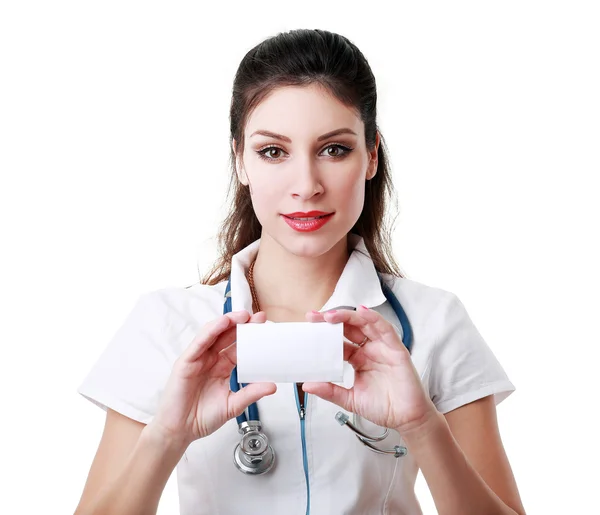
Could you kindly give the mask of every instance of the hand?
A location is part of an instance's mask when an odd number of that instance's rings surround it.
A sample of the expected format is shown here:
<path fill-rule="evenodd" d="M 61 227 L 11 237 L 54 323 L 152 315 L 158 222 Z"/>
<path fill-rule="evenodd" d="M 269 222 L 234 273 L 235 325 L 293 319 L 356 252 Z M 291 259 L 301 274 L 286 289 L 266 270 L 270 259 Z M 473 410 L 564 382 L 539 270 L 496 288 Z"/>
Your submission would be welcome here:
<path fill-rule="evenodd" d="M 198 335 L 176 361 L 161 398 L 156 416 L 148 426 L 170 439 L 187 444 L 210 434 L 219 428 L 228 420 L 241 414 L 248 405 L 267 395 L 273 394 L 276 390 L 275 383 L 252 383 L 235 393 L 230 391 L 229 381 L 231 372 L 236 363 L 236 324 L 250 323 L 264 323 L 266 319 L 266 312 L 260 312 L 251 316 L 247 311 L 239 311 L 225 314 L 211 321 L 204 326 Z"/>
<path fill-rule="evenodd" d="M 349 389 L 330 383 L 304 383 L 302 388 L 305 392 L 314 394 L 364 418 L 380 426 L 395 429 L 402 435 L 421 426 L 439 412 L 425 391 L 419 376 L 412 362 L 410 354 L 401 340 L 393 325 L 377 312 L 361 306 L 355 310 L 342 310 L 320 313 L 313 312 L 307 313 L 306 318 L 310 322 L 344 323 L 344 337 L 353 342 L 362 342 L 366 336 L 368 340 L 361 346 L 344 341 L 344 359 L 352 365 L 355 371 L 354 386 Z"/>

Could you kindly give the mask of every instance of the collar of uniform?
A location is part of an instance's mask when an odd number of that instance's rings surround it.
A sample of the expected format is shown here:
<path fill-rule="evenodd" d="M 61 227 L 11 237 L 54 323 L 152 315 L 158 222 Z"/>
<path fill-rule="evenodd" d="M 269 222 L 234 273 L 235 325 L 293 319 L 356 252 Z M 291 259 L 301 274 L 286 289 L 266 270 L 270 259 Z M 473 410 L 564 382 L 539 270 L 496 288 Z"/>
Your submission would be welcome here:
<path fill-rule="evenodd" d="M 351 232 L 348 237 L 348 244 L 353 250 L 340 277 L 332 295 L 320 311 L 338 308 L 356 308 L 360 303 L 370 308 L 383 304 L 386 300 L 382 290 L 376 270 L 362 237 Z M 260 238 L 232 256 L 231 269 L 231 283 L 232 311 L 246 310 L 252 314 L 252 301 L 250 289 L 245 274 L 256 255 L 260 244 Z"/>

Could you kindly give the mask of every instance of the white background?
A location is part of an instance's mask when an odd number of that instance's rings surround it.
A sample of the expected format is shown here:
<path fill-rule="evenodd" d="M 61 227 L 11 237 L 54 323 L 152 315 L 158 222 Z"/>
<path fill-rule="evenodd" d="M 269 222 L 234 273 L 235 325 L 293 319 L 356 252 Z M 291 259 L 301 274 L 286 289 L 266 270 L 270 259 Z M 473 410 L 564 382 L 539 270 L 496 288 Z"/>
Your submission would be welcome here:
<path fill-rule="evenodd" d="M 170 2 L 6 1 L 0 9 L 0 161 L 2 357 L 0 361 L 2 513 L 73 513 L 103 430 L 104 413 L 75 391 L 142 291 L 197 282 L 215 256 L 213 238 L 223 214 L 228 171 L 228 110 L 233 76 L 242 57 L 252 46 L 282 30 L 316 27 L 342 33 L 364 52 L 377 79 L 379 124 L 389 146 L 400 210 L 394 241 L 396 256 L 408 278 L 456 292 L 518 390 L 497 408 L 502 436 L 528 514 L 590 513 L 597 509 L 598 424 L 593 422 L 598 396 L 598 264 L 598 191 L 600 124 L 600 19 L 596 2 L 473 1 L 401 3 L 359 2 L 231 3 Z M 176 514 L 178 505 L 175 474 L 166 486 L 159 508 L 160 514 Z M 422 475 L 416 486 L 425 515 L 436 511 Z"/>

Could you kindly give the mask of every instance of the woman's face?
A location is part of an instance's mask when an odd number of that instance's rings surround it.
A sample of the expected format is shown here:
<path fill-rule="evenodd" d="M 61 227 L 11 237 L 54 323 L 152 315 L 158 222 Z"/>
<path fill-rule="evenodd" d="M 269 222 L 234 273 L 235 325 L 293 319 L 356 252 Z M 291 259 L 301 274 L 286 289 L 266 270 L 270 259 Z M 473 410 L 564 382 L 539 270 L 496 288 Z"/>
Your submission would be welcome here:
<path fill-rule="evenodd" d="M 292 253 L 303 256 L 316 256 L 325 253 L 344 238 L 357 221 L 363 209 L 365 182 L 375 176 L 377 165 L 378 133 L 375 148 L 371 153 L 366 149 L 363 123 L 354 111 L 341 103 L 317 84 L 303 87 L 290 86 L 277 88 L 257 106 L 248 119 L 245 131 L 245 145 L 242 164 L 238 159 L 236 164 L 239 178 L 244 185 L 249 185 L 254 210 L 262 228 L 262 238 L 270 237 Z M 306 225 L 286 219 L 286 213 L 320 211 L 330 214 L 326 223 L 315 230 L 309 231 Z M 323 136 L 339 129 L 345 129 L 345 133 Z M 262 130 L 273 134 L 259 134 Z"/>

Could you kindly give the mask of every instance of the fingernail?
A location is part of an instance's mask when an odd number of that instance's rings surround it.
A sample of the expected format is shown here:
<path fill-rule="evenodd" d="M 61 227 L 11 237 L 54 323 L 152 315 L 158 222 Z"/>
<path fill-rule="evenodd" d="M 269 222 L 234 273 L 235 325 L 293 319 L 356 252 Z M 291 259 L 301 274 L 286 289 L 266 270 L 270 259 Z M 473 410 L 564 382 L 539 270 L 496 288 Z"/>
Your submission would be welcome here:
<path fill-rule="evenodd" d="M 361 305 L 360 306 L 360 307 L 366 310 L 370 309 L 366 307 L 367 306 Z"/>

